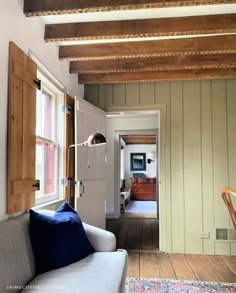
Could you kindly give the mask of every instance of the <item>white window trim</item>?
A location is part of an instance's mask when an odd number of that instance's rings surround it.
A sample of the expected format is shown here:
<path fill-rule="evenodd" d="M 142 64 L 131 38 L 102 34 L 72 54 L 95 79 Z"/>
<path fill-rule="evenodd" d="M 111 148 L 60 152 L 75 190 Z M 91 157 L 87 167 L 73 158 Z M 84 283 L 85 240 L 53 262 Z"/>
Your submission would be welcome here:
<path fill-rule="evenodd" d="M 36 199 L 36 206 L 52 202 L 56 200 L 63 200 L 63 186 L 61 182 L 60 178 L 63 178 L 63 142 L 64 144 L 63 137 L 63 120 L 64 122 L 62 110 L 64 95 L 64 88 L 56 78 L 49 72 L 42 72 L 42 67 L 46 68 L 40 63 L 39 67 L 40 69 L 37 73 L 37 77 L 41 80 L 42 88 L 46 91 L 54 96 L 56 95 L 55 113 L 54 118 L 55 119 L 54 124 L 56 127 L 55 140 L 48 139 L 38 136 L 35 138 L 43 142 L 47 142 L 51 144 L 56 145 L 56 164 L 55 168 L 56 188 L 56 192 L 51 194 L 39 196 Z M 32 54 L 31 52 L 31 57 L 34 61 L 38 60 L 37 58 L 32 58 Z M 48 76 L 53 76 L 53 83 L 51 77 L 49 80 Z M 38 61 L 36 62 L 38 65 Z"/>

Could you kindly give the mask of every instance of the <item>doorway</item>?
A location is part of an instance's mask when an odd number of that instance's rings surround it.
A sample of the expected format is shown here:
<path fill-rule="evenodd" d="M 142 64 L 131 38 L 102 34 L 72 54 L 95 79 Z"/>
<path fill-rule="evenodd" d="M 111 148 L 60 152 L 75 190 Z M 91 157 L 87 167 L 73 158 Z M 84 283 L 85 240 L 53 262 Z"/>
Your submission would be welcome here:
<path fill-rule="evenodd" d="M 131 131 L 127 131 L 119 136 L 120 148 L 120 216 L 123 218 L 148 218 L 159 219 L 158 181 L 158 129 L 150 130 L 141 131 L 135 134 Z"/>
<path fill-rule="evenodd" d="M 106 208 L 106 219 L 120 219 L 120 147 L 119 136 L 126 133 L 123 131 L 131 131 L 134 133 L 139 133 L 138 129 L 143 131 L 153 129 L 159 129 L 158 133 L 156 132 L 158 136 L 159 146 L 157 151 L 159 160 L 158 165 L 158 176 L 159 206 L 159 219 L 160 223 L 158 235 L 160 236 L 159 240 L 160 250 L 165 251 L 167 242 L 168 235 L 166 234 L 167 224 L 166 212 L 167 204 L 167 200 L 165 196 L 166 192 L 166 142 L 165 138 L 166 134 L 166 105 L 162 104 L 157 105 L 147 106 L 140 106 L 121 108 L 113 108 L 111 112 L 107 111 L 107 185 Z"/>

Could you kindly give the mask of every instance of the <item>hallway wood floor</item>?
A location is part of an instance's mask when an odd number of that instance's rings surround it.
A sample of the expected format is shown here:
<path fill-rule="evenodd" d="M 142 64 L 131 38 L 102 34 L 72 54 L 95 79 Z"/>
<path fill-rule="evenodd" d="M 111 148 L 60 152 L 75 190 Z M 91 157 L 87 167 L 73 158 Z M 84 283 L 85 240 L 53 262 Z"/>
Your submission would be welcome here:
<path fill-rule="evenodd" d="M 187 280 L 196 280 L 218 282 L 229 282 L 236 283 L 236 256 L 220 256 L 179 254 L 166 254 L 159 251 L 159 241 L 158 237 L 159 233 L 159 225 L 157 219 L 149 219 L 141 218 L 137 219 L 133 218 L 122 218 L 118 219 L 107 219 L 107 230 L 112 232 L 116 235 L 117 241 L 117 248 L 123 248 L 127 250 L 129 255 L 129 264 L 127 277 L 160 278 Z"/>

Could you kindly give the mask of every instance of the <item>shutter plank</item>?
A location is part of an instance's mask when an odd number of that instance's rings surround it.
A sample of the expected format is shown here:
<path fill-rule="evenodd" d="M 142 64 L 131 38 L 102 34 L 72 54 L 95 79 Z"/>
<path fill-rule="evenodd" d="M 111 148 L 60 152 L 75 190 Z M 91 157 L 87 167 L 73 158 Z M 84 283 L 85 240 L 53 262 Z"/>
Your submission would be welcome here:
<path fill-rule="evenodd" d="M 17 179 L 21 177 L 22 161 L 22 156 L 19 156 L 19 152 L 20 154 L 22 149 L 23 138 L 22 134 L 23 130 L 22 128 L 23 122 L 21 107 L 22 107 L 22 94 L 21 96 L 23 86 L 21 81 L 18 77 L 10 76 L 9 91 L 10 96 L 14 98 L 9 100 L 9 113 L 8 136 L 8 214 L 14 213 L 14 211 L 20 211 L 25 205 L 25 198 L 21 193 L 17 199 L 10 191 L 12 185 L 12 180 Z"/>
<path fill-rule="evenodd" d="M 23 157 L 28 159 L 23 159 L 22 166 L 22 179 L 26 179 L 26 180 L 30 179 L 35 178 L 35 172 L 36 150 L 36 137 L 35 133 L 36 117 L 36 94 L 35 89 L 30 86 L 24 82 L 23 91 L 23 140 L 22 153 Z M 27 199 L 27 209 L 35 205 L 35 199 L 34 192 L 28 192 L 28 189 L 25 190 L 25 195 Z M 27 183 L 26 186 L 27 188 Z"/>
<path fill-rule="evenodd" d="M 11 41 L 9 44 L 9 100 L 8 133 L 8 213 L 12 214 L 17 212 L 26 210 L 34 205 L 35 201 L 35 197 L 34 192 L 30 192 L 29 187 L 29 181 L 35 180 L 35 149 L 36 138 L 35 134 L 36 118 L 36 91 L 34 83 L 31 79 L 36 79 L 37 75 L 37 65 L 21 50 Z"/>
<path fill-rule="evenodd" d="M 39 190 L 38 189 L 38 188 L 32 185 L 38 184 L 39 182 L 39 180 L 35 180 L 31 179 L 33 180 L 13 180 L 12 183 L 12 194 L 30 193 L 33 191 Z"/>
<path fill-rule="evenodd" d="M 28 62 L 29 65 L 27 66 L 22 66 L 22 63 L 20 63 L 16 60 L 13 60 L 12 73 L 15 75 L 24 82 L 26 82 L 30 87 L 34 88 L 39 89 L 36 83 L 34 83 L 34 80 L 37 80 L 37 74 L 36 76 L 33 71 L 32 73 L 29 69 L 30 65 L 30 62 Z M 30 69 L 33 70 L 33 69 L 34 68 Z"/>

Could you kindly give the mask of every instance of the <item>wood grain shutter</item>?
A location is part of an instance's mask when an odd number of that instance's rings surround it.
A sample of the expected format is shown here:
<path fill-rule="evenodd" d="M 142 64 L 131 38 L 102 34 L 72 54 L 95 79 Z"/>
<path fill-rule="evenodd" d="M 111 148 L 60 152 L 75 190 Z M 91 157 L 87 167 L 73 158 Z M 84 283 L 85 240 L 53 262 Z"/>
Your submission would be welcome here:
<path fill-rule="evenodd" d="M 9 44 L 9 90 L 8 113 L 8 213 L 12 214 L 17 212 L 26 210 L 35 205 L 35 192 L 33 192 L 38 189 L 39 180 L 35 180 L 35 172 L 36 126 L 36 90 L 39 86 L 39 82 L 37 79 L 37 65 L 20 49 L 11 41 Z"/>
<path fill-rule="evenodd" d="M 64 152 L 64 177 L 66 180 L 68 175 L 74 178 L 75 174 L 75 164 L 74 149 L 71 150 L 70 157 L 70 167 L 69 174 L 67 174 L 68 154 L 68 149 L 70 145 L 75 143 L 75 138 L 74 134 L 75 130 L 74 117 L 74 98 L 71 97 L 67 94 L 65 94 L 64 99 Z M 70 195 L 68 197 L 68 189 L 67 185 L 64 185 L 64 197 L 74 208 L 74 193 L 75 189 L 73 187 L 70 191 Z"/>

